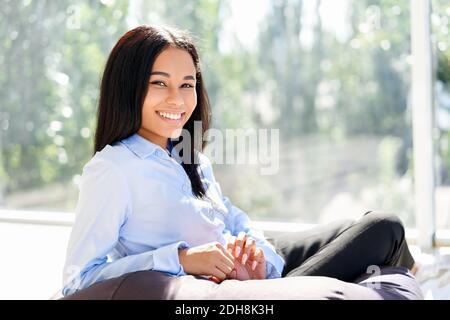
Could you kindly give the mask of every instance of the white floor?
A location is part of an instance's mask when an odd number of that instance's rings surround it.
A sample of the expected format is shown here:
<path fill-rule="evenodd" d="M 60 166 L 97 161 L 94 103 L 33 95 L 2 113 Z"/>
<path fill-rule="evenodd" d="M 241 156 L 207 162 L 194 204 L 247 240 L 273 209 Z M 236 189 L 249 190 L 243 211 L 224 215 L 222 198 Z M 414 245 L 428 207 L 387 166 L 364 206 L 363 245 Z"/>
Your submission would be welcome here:
<path fill-rule="evenodd" d="M 0 299 L 48 299 L 60 289 L 66 247 L 71 227 L 32 224 L 8 223 L 0 222 L 0 250 L 2 258 L 0 265 Z M 412 252 L 421 267 L 417 275 L 422 287 L 426 299 L 450 299 L 450 248 L 444 248 L 436 251 L 432 254 L 421 253 L 417 247 L 412 247 Z"/>

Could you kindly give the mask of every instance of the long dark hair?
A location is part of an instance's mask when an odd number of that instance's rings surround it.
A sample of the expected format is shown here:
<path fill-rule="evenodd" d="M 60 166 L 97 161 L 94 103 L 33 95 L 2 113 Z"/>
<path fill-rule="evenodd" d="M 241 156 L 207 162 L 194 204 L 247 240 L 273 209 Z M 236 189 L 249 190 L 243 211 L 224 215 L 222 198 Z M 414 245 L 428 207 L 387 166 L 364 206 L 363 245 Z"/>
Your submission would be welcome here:
<path fill-rule="evenodd" d="M 174 28 L 149 26 L 144 25 L 131 30 L 122 36 L 112 50 L 107 61 L 101 82 L 99 103 L 94 145 L 94 153 L 101 150 L 107 145 L 126 138 L 134 134 L 140 129 L 142 121 L 142 106 L 147 93 L 150 73 L 157 56 L 168 47 L 183 49 L 191 55 L 196 69 L 196 82 L 197 106 L 183 128 L 188 131 L 193 140 L 190 144 L 190 161 L 182 164 L 191 182 L 193 192 L 196 197 L 205 198 L 205 190 L 201 180 L 198 162 L 198 152 L 202 151 L 206 143 L 201 139 L 194 138 L 194 121 L 201 121 L 202 127 L 201 138 L 209 127 L 210 119 L 210 104 L 200 68 L 198 52 L 188 34 Z M 173 141 L 174 147 L 182 141 Z"/>

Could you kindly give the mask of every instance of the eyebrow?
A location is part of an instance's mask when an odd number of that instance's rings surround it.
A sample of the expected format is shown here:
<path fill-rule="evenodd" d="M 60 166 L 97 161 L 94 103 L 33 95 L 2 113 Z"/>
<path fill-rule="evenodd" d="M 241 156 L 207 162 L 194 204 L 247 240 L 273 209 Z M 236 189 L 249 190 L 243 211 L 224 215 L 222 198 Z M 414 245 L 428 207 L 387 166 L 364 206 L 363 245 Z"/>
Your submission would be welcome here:
<path fill-rule="evenodd" d="M 159 75 L 167 77 L 170 77 L 170 74 L 165 72 L 155 71 L 150 74 L 150 76 L 153 75 Z M 195 77 L 191 75 L 188 75 L 183 78 L 185 80 L 194 80 L 195 82 Z"/>

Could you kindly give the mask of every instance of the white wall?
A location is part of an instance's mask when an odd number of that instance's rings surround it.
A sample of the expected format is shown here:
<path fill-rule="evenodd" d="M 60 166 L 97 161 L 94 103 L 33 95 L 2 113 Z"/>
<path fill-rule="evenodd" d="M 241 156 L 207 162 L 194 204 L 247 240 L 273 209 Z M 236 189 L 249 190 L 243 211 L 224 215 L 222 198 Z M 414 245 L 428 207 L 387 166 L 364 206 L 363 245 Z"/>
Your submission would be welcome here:
<path fill-rule="evenodd" d="M 60 289 L 62 282 L 62 272 L 64 263 L 65 253 L 70 232 L 70 227 L 66 226 L 53 226 L 34 224 L 30 224 L 10 223 L 0 222 L 0 299 L 48 299 L 56 292 Z"/>

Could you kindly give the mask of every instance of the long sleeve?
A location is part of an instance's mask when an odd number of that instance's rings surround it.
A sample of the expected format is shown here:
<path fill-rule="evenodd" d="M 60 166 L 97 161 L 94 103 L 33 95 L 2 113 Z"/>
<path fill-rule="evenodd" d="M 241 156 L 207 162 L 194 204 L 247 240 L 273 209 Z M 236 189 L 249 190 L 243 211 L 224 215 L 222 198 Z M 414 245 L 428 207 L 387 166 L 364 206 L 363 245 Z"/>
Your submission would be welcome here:
<path fill-rule="evenodd" d="M 76 218 L 71 234 L 67 251 L 63 280 L 63 295 L 69 295 L 78 290 L 107 279 L 120 276 L 126 273 L 143 270 L 155 270 L 178 275 L 185 274 L 178 258 L 178 248 L 183 248 L 189 246 L 183 241 L 166 245 L 154 250 L 124 257 L 109 262 L 107 257 L 119 241 L 121 234 L 121 227 L 132 212 L 130 192 L 125 178 L 112 162 L 102 160 L 94 157 L 84 168 L 81 180 L 79 197 L 76 210 Z"/>
<path fill-rule="evenodd" d="M 281 274 L 270 262 L 266 261 L 266 278 L 269 279 L 274 279 L 283 277 L 281 275 Z"/>
<path fill-rule="evenodd" d="M 285 263 L 282 257 L 278 255 L 274 247 L 265 237 L 263 231 L 252 227 L 251 222 L 247 214 L 239 208 L 233 205 L 228 197 L 223 196 L 220 185 L 215 179 L 210 161 L 206 156 L 203 156 L 201 161 L 203 165 L 201 167 L 203 175 L 211 182 L 210 188 L 213 187 L 217 192 L 227 210 L 227 213 L 225 221 L 226 228 L 230 231 L 231 235 L 237 236 L 241 230 L 245 232 L 256 241 L 257 246 L 263 250 L 266 260 L 266 270 L 267 278 L 280 278 L 285 264 Z"/>

